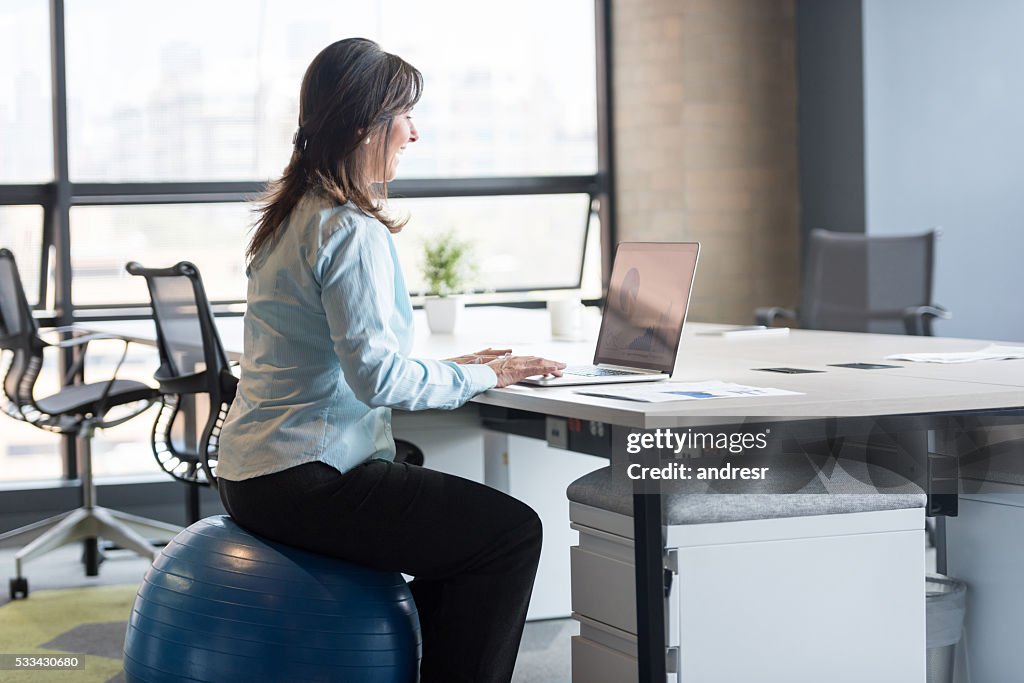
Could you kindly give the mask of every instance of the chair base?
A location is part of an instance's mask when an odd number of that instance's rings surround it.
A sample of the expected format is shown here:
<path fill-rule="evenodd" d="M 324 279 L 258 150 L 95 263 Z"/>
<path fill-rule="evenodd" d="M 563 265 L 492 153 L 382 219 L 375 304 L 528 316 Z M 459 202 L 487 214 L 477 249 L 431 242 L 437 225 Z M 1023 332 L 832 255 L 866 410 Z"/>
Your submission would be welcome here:
<path fill-rule="evenodd" d="M 156 557 L 158 550 L 146 537 L 170 541 L 181 529 L 177 526 L 101 507 L 96 506 L 79 508 L 0 535 L 0 548 L 12 546 L 29 541 L 15 556 L 15 566 L 16 574 L 12 581 L 22 585 L 22 566 L 24 562 L 41 556 L 59 547 L 76 541 L 106 539 L 151 560 Z M 95 575 L 96 571 L 89 571 L 86 575 Z"/>

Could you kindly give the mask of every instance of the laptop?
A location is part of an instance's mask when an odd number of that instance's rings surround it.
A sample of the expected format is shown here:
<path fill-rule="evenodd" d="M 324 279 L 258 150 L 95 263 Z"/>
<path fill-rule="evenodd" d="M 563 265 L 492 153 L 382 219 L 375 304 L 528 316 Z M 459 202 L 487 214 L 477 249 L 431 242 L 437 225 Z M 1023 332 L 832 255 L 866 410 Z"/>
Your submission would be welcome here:
<path fill-rule="evenodd" d="M 619 243 L 614 257 L 611 279 L 596 347 L 593 365 L 566 367 L 562 377 L 533 377 L 522 380 L 523 384 L 554 386 L 655 381 L 667 379 L 671 374 L 677 357 L 699 255 L 699 243 L 625 243 Z"/>

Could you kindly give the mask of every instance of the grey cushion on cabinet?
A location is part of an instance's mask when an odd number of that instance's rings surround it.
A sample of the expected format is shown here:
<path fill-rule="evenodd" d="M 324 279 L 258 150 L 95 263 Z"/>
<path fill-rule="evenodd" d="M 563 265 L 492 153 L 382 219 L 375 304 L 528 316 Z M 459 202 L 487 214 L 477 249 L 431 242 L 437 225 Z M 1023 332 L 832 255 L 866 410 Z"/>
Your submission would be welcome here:
<path fill-rule="evenodd" d="M 919 486 L 899 475 L 878 466 L 856 461 L 832 461 L 826 472 L 806 459 L 795 457 L 771 462 L 767 480 L 760 482 L 709 481 L 700 480 L 666 481 L 662 483 L 666 525 L 697 524 L 915 508 L 924 508 L 927 498 Z M 627 515 L 632 515 L 633 481 L 627 478 L 624 471 L 613 474 L 612 467 L 605 467 L 585 475 L 570 485 L 566 494 L 571 501 Z"/>

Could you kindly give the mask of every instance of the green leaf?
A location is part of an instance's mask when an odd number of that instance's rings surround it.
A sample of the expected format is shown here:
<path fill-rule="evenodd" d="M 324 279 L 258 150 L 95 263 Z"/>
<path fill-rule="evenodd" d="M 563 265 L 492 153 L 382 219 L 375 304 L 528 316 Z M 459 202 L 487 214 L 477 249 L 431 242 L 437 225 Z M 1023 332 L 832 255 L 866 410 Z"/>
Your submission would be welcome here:
<path fill-rule="evenodd" d="M 467 289 L 471 268 L 470 260 L 471 246 L 469 242 L 457 238 L 452 230 L 448 230 L 423 243 L 423 274 L 428 286 L 428 293 L 443 296 L 462 293 Z"/>

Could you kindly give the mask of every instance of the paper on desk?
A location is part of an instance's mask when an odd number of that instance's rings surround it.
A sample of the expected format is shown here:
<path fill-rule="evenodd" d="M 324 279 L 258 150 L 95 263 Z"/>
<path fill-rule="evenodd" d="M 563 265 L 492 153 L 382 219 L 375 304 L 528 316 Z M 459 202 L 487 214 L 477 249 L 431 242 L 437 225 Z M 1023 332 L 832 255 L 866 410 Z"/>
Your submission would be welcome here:
<path fill-rule="evenodd" d="M 896 354 L 887 356 L 885 360 L 901 360 L 915 362 L 950 363 L 961 363 L 988 360 L 1001 360 L 1024 359 L 1024 346 L 997 345 L 993 344 L 976 351 L 966 352 L 934 353 L 918 353 Z"/>
<path fill-rule="evenodd" d="M 800 395 L 800 392 L 771 388 L 748 386 L 719 381 L 704 381 L 687 383 L 665 382 L 640 385 L 618 385 L 603 387 L 596 387 L 575 391 L 579 394 L 598 397 L 653 403 L 676 401 L 701 400 L 720 398 L 747 398 L 769 396 Z"/>
<path fill-rule="evenodd" d="M 788 327 L 769 327 L 759 325 L 755 326 L 728 328 L 696 333 L 700 336 L 716 336 L 728 338 L 741 338 L 771 336 L 784 336 L 788 335 L 790 331 Z"/>

